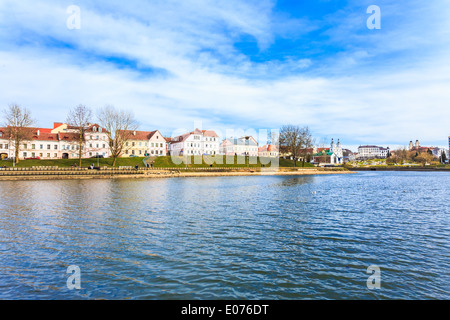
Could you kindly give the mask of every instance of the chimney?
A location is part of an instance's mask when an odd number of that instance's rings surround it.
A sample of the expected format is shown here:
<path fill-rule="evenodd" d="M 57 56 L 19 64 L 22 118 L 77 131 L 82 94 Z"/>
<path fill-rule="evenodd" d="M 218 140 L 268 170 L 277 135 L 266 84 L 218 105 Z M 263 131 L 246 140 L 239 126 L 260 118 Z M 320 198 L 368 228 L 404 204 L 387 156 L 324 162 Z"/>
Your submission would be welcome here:
<path fill-rule="evenodd" d="M 133 135 L 136 136 L 136 131 L 133 131 Z"/>
<path fill-rule="evenodd" d="M 63 123 L 55 122 L 54 123 L 54 129 L 55 129 L 60 126 L 64 124 Z"/>
<path fill-rule="evenodd" d="M 38 128 L 37 132 L 37 136 L 41 135 L 40 134 L 40 130 Z"/>

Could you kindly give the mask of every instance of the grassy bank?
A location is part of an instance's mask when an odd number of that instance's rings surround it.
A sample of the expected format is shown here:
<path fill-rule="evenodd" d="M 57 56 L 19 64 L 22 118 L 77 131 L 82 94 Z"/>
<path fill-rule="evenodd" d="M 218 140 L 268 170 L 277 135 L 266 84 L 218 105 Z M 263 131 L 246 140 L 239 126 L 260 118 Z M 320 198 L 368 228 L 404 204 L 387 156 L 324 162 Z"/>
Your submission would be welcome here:
<path fill-rule="evenodd" d="M 190 168 L 205 167 L 210 167 L 211 162 L 213 167 L 247 168 L 258 168 L 265 164 L 265 167 L 270 167 L 270 159 L 258 158 L 256 159 L 256 163 L 250 163 L 248 157 L 239 157 L 233 156 L 228 158 L 225 156 L 219 156 L 215 158 L 221 160 L 222 164 L 218 163 L 212 163 L 211 158 L 196 156 L 190 157 L 190 164 L 180 163 L 182 164 L 175 164 L 170 156 L 163 157 L 154 158 L 153 167 L 168 168 L 178 167 L 182 168 L 186 167 Z M 18 167 L 27 168 L 37 166 L 71 167 L 76 163 L 78 167 L 78 160 L 74 159 L 57 159 L 55 160 L 21 160 L 17 166 Z M 124 158 L 118 158 L 116 162 L 116 167 L 123 166 L 134 166 L 144 167 L 143 157 L 128 157 Z M 111 158 L 105 158 L 101 159 L 82 159 L 82 167 L 87 167 L 91 165 L 112 167 L 113 159 Z M 279 167 L 294 167 L 294 161 L 280 158 L 279 163 Z M 0 166 L 13 167 L 12 161 L 0 161 Z M 297 167 L 302 168 L 302 163 L 297 161 Z M 315 167 L 308 163 L 305 163 L 305 167 Z"/>

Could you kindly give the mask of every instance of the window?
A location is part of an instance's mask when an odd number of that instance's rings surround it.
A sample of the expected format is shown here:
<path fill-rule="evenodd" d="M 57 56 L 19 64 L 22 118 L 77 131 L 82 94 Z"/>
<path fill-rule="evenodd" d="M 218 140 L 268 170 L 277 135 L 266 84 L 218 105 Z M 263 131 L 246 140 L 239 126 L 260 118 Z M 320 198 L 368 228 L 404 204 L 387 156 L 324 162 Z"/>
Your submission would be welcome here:
<path fill-rule="evenodd" d="M 58 149 L 58 145 L 54 145 L 54 150 L 57 150 Z"/>
<path fill-rule="evenodd" d="M 50 153 L 47 153 L 47 158 L 50 158 Z"/>
<path fill-rule="evenodd" d="M 32 152 L 32 158 L 35 158 L 35 154 L 36 153 Z"/>
<path fill-rule="evenodd" d="M 27 144 L 22 145 L 24 146 L 24 149 L 27 149 Z M 0 148 L 2 148 L 2 145 L 0 145 Z"/>
<path fill-rule="evenodd" d="M 57 153 L 54 153 L 54 158 L 57 158 Z"/>
<path fill-rule="evenodd" d="M 3 137 L 3 132 L 0 132 L 0 137 Z"/>
<path fill-rule="evenodd" d="M 5 144 L 5 149 L 8 149 L 8 144 Z"/>
<path fill-rule="evenodd" d="M 127 151 L 126 149 L 125 154 L 128 154 L 128 150 Z"/>
<path fill-rule="evenodd" d="M 163 144 L 161 142 L 160 147 L 163 147 Z"/>
<path fill-rule="evenodd" d="M 141 155 L 142 154 L 142 150 L 139 150 L 139 154 Z"/>
<path fill-rule="evenodd" d="M 132 146 L 134 147 L 135 146 L 135 142 L 132 142 Z"/>
<path fill-rule="evenodd" d="M 40 153 L 39 156 L 42 157 L 43 157 L 43 153 Z"/>
<path fill-rule="evenodd" d="M 106 148 L 106 144 L 103 144 L 103 148 Z"/>
<path fill-rule="evenodd" d="M 3 149 L 3 144 L 0 144 L 0 149 Z"/>
<path fill-rule="evenodd" d="M 154 143 L 151 143 L 151 147 L 154 147 Z"/>
<path fill-rule="evenodd" d="M 142 146 L 142 142 L 139 142 L 139 146 Z"/>
<path fill-rule="evenodd" d="M 40 148 L 42 150 L 44 148 L 42 144 L 41 143 Z"/>
<path fill-rule="evenodd" d="M 23 157 L 27 157 L 27 152 L 23 152 Z"/>
<path fill-rule="evenodd" d="M 99 140 L 99 136 L 97 134 L 96 139 L 97 140 Z"/>

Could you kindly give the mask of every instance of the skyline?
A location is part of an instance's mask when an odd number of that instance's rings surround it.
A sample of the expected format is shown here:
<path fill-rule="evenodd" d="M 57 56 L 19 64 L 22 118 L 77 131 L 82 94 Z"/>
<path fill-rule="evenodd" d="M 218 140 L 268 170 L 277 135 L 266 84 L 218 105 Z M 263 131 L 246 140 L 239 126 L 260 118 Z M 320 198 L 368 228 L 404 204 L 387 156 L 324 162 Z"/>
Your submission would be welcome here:
<path fill-rule="evenodd" d="M 31 110 L 40 127 L 51 127 L 54 122 L 65 120 L 69 108 L 81 103 L 95 109 L 108 104 L 132 110 L 138 119 L 142 130 L 158 129 L 165 135 L 199 121 L 203 121 L 203 129 L 214 129 L 224 132 L 228 129 L 274 129 L 286 124 L 308 125 L 318 141 L 340 139 L 345 146 L 351 149 L 360 145 L 404 146 L 417 139 L 424 145 L 447 147 L 449 108 L 450 65 L 448 61 L 450 54 L 450 4 L 440 0 L 426 2 L 409 1 L 407 6 L 390 1 L 256 1 L 216 3 L 209 1 L 154 1 L 144 4 L 136 2 L 102 1 L 90 4 L 86 1 L 21 1 L 1 0 L 0 6 L 0 104 L 3 109 L 13 102 Z M 369 30 L 365 24 L 370 15 L 366 11 L 371 4 L 381 7 L 381 29 Z M 80 29 L 67 29 L 67 8 L 72 5 L 80 7 Z"/>

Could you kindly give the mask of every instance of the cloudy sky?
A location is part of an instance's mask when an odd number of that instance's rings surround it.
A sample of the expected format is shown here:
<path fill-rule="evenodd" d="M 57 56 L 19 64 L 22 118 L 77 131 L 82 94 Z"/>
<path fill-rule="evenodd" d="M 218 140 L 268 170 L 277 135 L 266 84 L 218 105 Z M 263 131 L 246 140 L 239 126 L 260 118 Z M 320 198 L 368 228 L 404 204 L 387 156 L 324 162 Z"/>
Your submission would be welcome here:
<path fill-rule="evenodd" d="M 81 103 L 95 109 L 108 104 L 133 111 L 143 130 L 159 129 L 165 136 L 181 129 L 192 130 L 195 123 L 201 122 L 204 129 L 213 129 L 224 132 L 228 129 L 254 130 L 279 128 L 283 124 L 309 125 L 318 142 L 339 138 L 344 145 L 353 149 L 361 144 L 407 145 L 409 141 L 419 139 L 423 145 L 446 146 L 450 128 L 450 4 L 448 0 L 371 1 L 359 0 L 279 0 L 220 0 L 78 1 L 0 0 L 0 104 L 2 110 L 13 102 L 29 108 L 41 127 L 50 127 L 54 121 L 64 121 L 70 108 Z M 366 21 L 370 16 L 366 10 L 372 4 L 381 8 L 381 29 L 368 30 Z M 67 9 L 72 5 L 80 7 L 80 29 L 68 29 L 74 21 Z"/>

